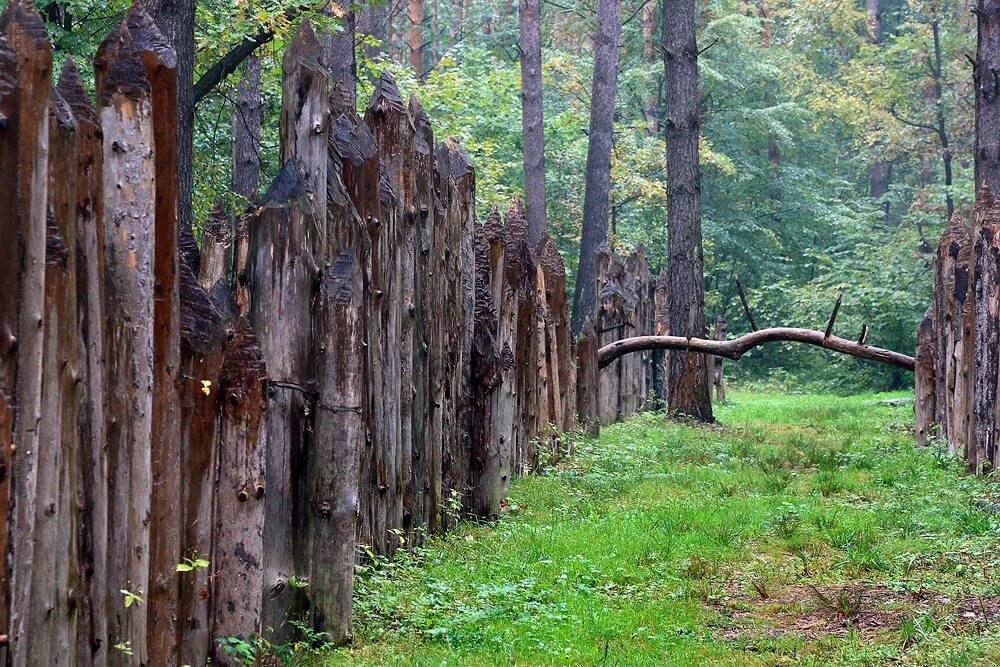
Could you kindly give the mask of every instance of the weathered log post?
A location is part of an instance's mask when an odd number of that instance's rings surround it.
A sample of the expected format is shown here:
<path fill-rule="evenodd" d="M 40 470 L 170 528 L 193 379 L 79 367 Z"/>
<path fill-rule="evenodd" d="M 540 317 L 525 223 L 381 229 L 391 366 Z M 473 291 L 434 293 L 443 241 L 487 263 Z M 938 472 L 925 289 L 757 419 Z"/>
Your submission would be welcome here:
<path fill-rule="evenodd" d="M 662 269 L 655 282 L 654 295 L 653 299 L 654 317 L 653 331 L 654 335 L 669 335 L 670 331 L 669 322 L 669 280 L 666 271 Z M 655 396 L 655 403 L 657 407 L 665 407 L 669 402 L 668 398 L 669 384 L 667 380 L 669 359 L 669 350 L 658 349 L 653 351 L 653 381 Z"/>
<path fill-rule="evenodd" d="M 967 454 L 970 469 L 978 475 L 990 472 L 996 462 L 997 434 L 997 382 L 1000 369 L 1000 201 L 987 192 L 981 191 L 977 197 L 973 238 L 975 319 L 974 339 L 975 361 L 974 365 L 973 418 L 972 438 Z"/>
<path fill-rule="evenodd" d="M 35 565 L 30 573 L 32 590 L 29 614 L 26 649 L 32 663 L 71 664 L 76 661 L 76 605 L 71 604 L 70 597 L 77 584 L 76 547 L 72 524 L 76 517 L 75 465 L 79 441 L 77 426 L 77 338 L 75 272 L 75 252 L 71 253 L 66 240 L 76 240 L 76 200 L 77 126 L 68 104 L 57 91 L 52 91 L 49 109 L 48 222 L 47 226 L 41 416 L 38 429 L 41 452 L 35 472 L 34 549 L 48 563 Z"/>
<path fill-rule="evenodd" d="M 934 436 L 937 425 L 938 409 L 937 403 L 939 383 L 937 373 L 940 366 L 936 358 L 940 348 L 938 338 L 942 331 L 935 321 L 936 309 L 930 306 L 918 326 L 915 360 L 915 397 L 916 443 L 920 446 L 926 446 L 930 438 Z"/>
<path fill-rule="evenodd" d="M 78 339 L 77 363 L 81 377 L 77 418 L 80 442 L 76 464 L 78 512 L 88 520 L 77 522 L 78 585 L 77 656 L 84 663 L 105 664 L 107 653 L 106 598 L 107 532 L 106 421 L 104 407 L 106 392 L 103 358 L 104 336 L 104 299 L 103 164 L 102 131 L 97 114 L 83 86 L 78 69 L 71 58 L 66 59 L 56 88 L 70 106 L 77 125 L 76 236 L 75 242 Z"/>
<path fill-rule="evenodd" d="M 971 233 L 966 221 L 956 213 L 946 228 L 939 243 L 935 260 L 933 321 L 937 348 L 934 355 L 936 365 L 935 412 L 931 417 L 937 425 L 937 435 L 947 440 L 950 453 L 963 452 L 968 439 L 972 406 L 970 378 L 972 359 L 972 285 L 970 265 L 972 246 Z"/>
<path fill-rule="evenodd" d="M 108 488 L 109 510 L 108 543 L 108 646 L 127 643 L 136 661 L 147 661 L 146 605 L 123 605 L 123 590 L 145 597 L 149 590 L 149 535 L 152 422 L 154 379 L 154 244 L 156 203 L 154 141 L 150 83 L 125 21 L 108 38 L 99 51 L 104 54 L 99 111 L 104 138 L 104 205 L 109 215 L 105 225 L 106 324 L 105 355 L 108 386 L 119 390 L 108 392 Z M 108 654 L 115 664 L 125 664 L 125 656 L 119 651 Z"/>
<path fill-rule="evenodd" d="M 309 21 L 303 18 L 282 59 L 282 104 L 279 132 L 282 163 L 290 161 L 296 165 L 307 197 L 312 205 L 312 232 L 305 237 L 317 271 L 321 271 L 326 261 L 327 230 L 329 129 L 330 125 L 330 94 L 328 72 L 324 59 L 324 51 Z M 298 463 L 292 468 L 291 483 L 294 496 L 292 520 L 293 554 L 296 572 L 303 573 L 308 570 L 310 554 L 306 543 L 308 514 L 305 510 L 309 503 L 304 467 L 311 443 L 308 431 L 300 449 L 291 453 Z M 315 370 L 303 368 L 301 379 L 309 381 L 308 390 L 314 390 Z M 267 343 L 261 338 L 268 367 L 274 372 L 266 348 Z M 308 393 L 305 399 L 307 408 L 316 395 Z M 300 343 L 309 346 L 313 342 L 307 337 Z M 310 299 L 314 290 L 310 287 L 307 293 Z M 269 453 L 277 452 L 272 446 Z"/>
<path fill-rule="evenodd" d="M 343 87 L 338 81 L 331 94 L 330 164 L 328 174 L 328 197 L 339 197 L 340 189 L 330 186 L 330 180 L 338 176 L 366 236 L 355 244 L 348 239 L 338 240 L 346 247 L 365 245 L 364 262 L 365 285 L 364 300 L 366 387 L 364 416 L 366 431 L 361 458 L 359 489 L 359 514 L 357 524 L 358 544 L 374 546 L 378 491 L 383 448 L 380 438 L 384 435 L 382 380 L 384 336 L 381 314 L 384 301 L 379 295 L 382 288 L 381 257 L 384 250 L 378 243 L 382 231 L 379 206 L 379 160 L 375 140 L 368 128 L 357 114 Z M 331 222 L 329 237 L 331 241 L 340 236 Z M 330 204 L 329 215 L 336 216 L 336 207 Z M 340 170 L 333 166 L 335 159 Z"/>
<path fill-rule="evenodd" d="M 551 382 L 550 403 L 550 413 L 553 417 L 553 423 L 561 434 L 572 431 L 576 406 L 572 339 L 567 298 L 565 265 L 561 255 L 550 237 L 545 234 L 536 251 L 538 265 L 543 273 L 546 287 L 545 296 L 546 308 L 550 318 L 547 333 Z"/>
<path fill-rule="evenodd" d="M 377 465 L 379 472 L 379 503 L 374 534 L 378 551 L 391 555 L 401 544 L 401 533 L 411 528 L 412 508 L 411 467 L 412 443 L 409 420 L 412 415 L 412 331 L 413 248 L 412 219 L 403 212 L 406 170 L 412 145 L 412 130 L 406 109 L 392 75 L 386 72 L 379 77 L 365 115 L 365 121 L 374 136 L 381 155 L 380 224 L 379 238 L 373 245 L 373 271 L 381 312 L 381 327 L 384 332 L 380 414 L 376 412 L 376 423 L 382 422 L 382 431 L 375 436 L 376 456 L 382 456 Z"/>
<path fill-rule="evenodd" d="M 9 644 L 0 648 L 0 657 L 21 666 L 29 660 L 27 641 L 31 623 L 31 585 L 34 550 L 35 474 L 39 457 L 39 423 L 41 416 L 42 358 L 44 331 L 44 291 L 46 244 L 47 152 L 41 148 L 47 144 L 52 55 L 46 29 L 30 2 L 13 0 L 0 15 L 0 29 L 10 50 L 6 57 L 4 102 L 7 121 L 5 130 L 7 155 L 14 157 L 8 173 L 17 174 L 16 187 L 10 187 L 2 237 L 18 271 L 5 271 L 0 293 L 0 350 L 3 360 L 7 398 L 0 412 L 0 432 L 9 430 L 14 437 L 3 445 L 2 463 L 10 468 L 12 492 L 17 501 L 3 525 L 4 558 L 11 558 L 4 570 L 2 629 L 9 637 Z M 6 605 L 10 605 L 9 625 Z M 4 507 L 12 506 L 5 497 Z M 0 492 L 9 493 L 6 484 Z"/>
<path fill-rule="evenodd" d="M 234 637 L 247 640 L 253 635 L 261 636 L 265 632 L 263 600 L 270 593 L 265 574 L 266 557 L 264 543 L 266 494 L 277 491 L 266 488 L 268 399 L 265 390 L 267 372 L 260 349 L 247 321 L 241 317 L 234 324 L 231 337 L 225 347 L 223 366 L 218 389 L 222 403 L 219 426 L 218 465 L 212 560 L 213 586 L 211 590 L 214 637 Z M 217 652 L 215 661 L 225 665 L 224 657 Z"/>
<path fill-rule="evenodd" d="M 181 481 L 180 507 L 173 508 L 182 518 L 181 547 L 178 562 L 192 568 L 178 573 L 177 621 L 178 625 L 178 656 L 183 664 L 205 664 L 215 638 L 211 626 L 213 598 L 210 594 L 212 571 L 211 567 L 218 454 L 219 389 L 223 358 L 223 316 L 220 309 L 230 315 L 229 292 L 224 289 L 217 293 L 221 303 L 216 304 L 194 276 L 187 261 L 180 263 L 181 371 L 179 381 L 182 429 L 180 445 L 181 461 L 177 473 Z M 218 264 L 201 262 L 204 282 L 224 281 Z M 210 248 L 218 221 L 212 221 L 205 229 L 206 248 Z M 189 561 L 210 560 L 210 567 L 192 567 Z"/>
<path fill-rule="evenodd" d="M 0 271 L 0 468 L 6 472 L 0 479 L 0 525 L 0 633 L 10 635 L 10 578 L 8 546 L 10 485 L 11 453 L 15 446 L 14 428 L 17 357 L 16 348 L 22 275 L 20 271 Z M 17 57 L 4 35 L 4 31 L 0 31 L 0 115 L 8 120 L 0 126 L 0 174 L 15 174 L 19 160 L 18 71 Z M 8 187 L 0 190 L 0 208 L 9 213 L 0 218 L 0 243 L 18 262 L 23 251 L 20 242 L 20 210 L 17 188 Z M 8 646 L 1 646 L 0 659 L 6 664 L 9 659 Z"/>
<path fill-rule="evenodd" d="M 500 337 L 501 316 L 496 305 L 496 293 L 503 295 L 503 266 L 504 250 L 498 212 L 494 209 L 481 229 L 477 230 L 475 241 L 476 255 L 476 296 L 474 337 L 471 360 L 473 384 L 472 388 L 473 414 L 470 473 L 472 511 L 478 516 L 488 519 L 497 519 L 504 490 L 504 474 L 503 465 L 506 459 L 508 478 L 510 469 L 509 448 L 504 458 L 504 449 L 509 444 L 508 423 L 504 417 L 514 412 L 505 403 L 513 404 L 513 394 L 501 391 L 504 379 L 503 342 Z"/>
<path fill-rule="evenodd" d="M 411 95 L 408 110 L 413 129 L 412 133 L 404 203 L 410 222 L 413 249 L 411 338 L 412 358 L 411 370 L 412 400 L 410 424 L 412 461 L 409 484 L 413 500 L 410 542 L 422 541 L 428 526 L 428 508 L 431 492 L 430 472 L 440 456 L 440 437 L 434 423 L 440 417 L 430 398 L 433 393 L 432 382 L 435 377 L 431 370 L 431 356 L 439 353 L 442 338 L 431 338 L 432 322 L 441 323 L 443 315 L 439 304 L 443 291 L 436 259 L 431 245 L 437 222 L 434 218 L 433 194 L 434 186 L 434 138 L 429 118 L 417 99 Z"/>
<path fill-rule="evenodd" d="M 538 308 L 535 289 L 535 260 L 529 244 L 527 224 L 519 198 L 515 197 L 505 215 L 504 236 L 505 281 L 511 293 L 510 301 L 515 314 L 514 336 L 515 392 L 517 403 L 514 420 L 513 468 L 518 475 L 538 469 L 540 458 L 537 440 L 541 425 L 539 410 L 539 389 L 540 385 Z"/>
<path fill-rule="evenodd" d="M 475 255 L 473 245 L 475 223 L 475 171 L 461 146 L 452 138 L 438 144 L 437 166 L 440 203 L 446 228 L 446 253 L 448 288 L 446 300 L 446 328 L 450 332 L 446 340 L 444 363 L 447 370 L 443 392 L 446 402 L 443 412 L 448 416 L 444 433 L 442 471 L 442 510 L 440 514 L 443 529 L 450 527 L 458 517 L 457 510 L 468 503 L 471 438 L 474 416 L 471 406 L 472 394 L 472 367 L 471 363 L 474 329 Z"/>
<path fill-rule="evenodd" d="M 176 565 L 180 560 L 183 513 L 176 511 L 181 499 L 181 413 L 178 390 L 178 377 L 180 362 L 180 321 L 178 256 L 177 105 L 177 60 L 175 52 L 137 2 L 127 12 L 125 20 L 150 85 L 155 163 L 155 217 L 153 225 L 153 395 L 152 400 L 150 458 L 152 486 L 145 493 L 151 494 L 149 526 L 150 535 L 149 584 L 146 603 L 149 659 L 154 665 L 176 662 L 177 636 L 176 624 L 178 595 Z"/>
<path fill-rule="evenodd" d="M 588 315 L 584 322 L 576 343 L 576 378 L 577 418 L 585 433 L 590 437 L 596 438 L 599 434 L 600 424 L 598 391 L 600 383 L 600 374 L 597 355 L 598 347 L 598 339 L 592 317 Z"/>
<path fill-rule="evenodd" d="M 324 271 L 316 319 L 319 372 L 314 437 L 307 473 L 310 560 L 309 577 L 314 628 L 329 633 L 330 640 L 339 644 L 348 643 L 352 636 L 351 621 L 360 458 L 365 436 L 363 417 L 365 394 L 364 369 L 364 314 L 362 272 L 354 248 L 347 248 Z"/>
<path fill-rule="evenodd" d="M 624 272 L 624 265 L 619 256 L 603 244 L 596 254 L 596 266 L 598 305 L 595 327 L 598 338 L 598 349 L 624 337 L 622 333 L 625 325 L 625 296 L 622 280 Z M 602 424 L 610 424 L 619 420 L 622 414 L 621 401 L 623 361 L 619 359 L 600 371 L 600 387 L 598 395 L 598 415 Z"/>
<path fill-rule="evenodd" d="M 716 398 L 717 402 L 721 403 L 725 401 L 725 386 L 723 360 L 721 357 L 710 357 L 712 362 L 712 381 L 716 391 Z M 716 319 L 713 332 L 713 338 L 718 341 L 726 341 L 727 324 L 725 316 L 720 313 Z"/>
<path fill-rule="evenodd" d="M 288 581 L 296 572 L 294 563 L 295 529 L 298 513 L 304 510 L 299 503 L 298 482 L 304 479 L 304 459 L 312 426 L 312 409 L 315 363 L 312 340 L 312 295 L 319 268 L 312 250 L 319 245 L 319 224 L 314 215 L 315 208 L 296 161 L 288 160 L 264 196 L 256 217 L 252 222 L 247 271 L 250 290 L 250 322 L 259 342 L 263 359 L 268 372 L 267 448 L 264 541 L 263 627 L 274 628 L 277 639 L 284 635 L 283 624 L 295 598 Z"/>

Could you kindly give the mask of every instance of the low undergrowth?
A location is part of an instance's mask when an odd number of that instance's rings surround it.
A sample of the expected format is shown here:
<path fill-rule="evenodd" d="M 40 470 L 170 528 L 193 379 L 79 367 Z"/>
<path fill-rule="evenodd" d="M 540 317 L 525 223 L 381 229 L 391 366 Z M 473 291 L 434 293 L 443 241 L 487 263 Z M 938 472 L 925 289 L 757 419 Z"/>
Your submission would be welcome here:
<path fill-rule="evenodd" d="M 969 478 L 958 463 L 937 448 L 915 449 L 912 444 L 912 404 L 887 404 L 877 395 L 847 397 L 735 393 L 717 412 L 721 426 L 680 425 L 650 413 L 602 430 L 600 439 L 581 442 L 573 459 L 539 476 L 515 480 L 507 514 L 494 525 L 465 524 L 459 531 L 398 559 L 361 568 L 357 585 L 355 645 L 305 662 L 324 665 L 847 665 L 985 665 L 1000 662 L 1000 577 L 1000 515 L 991 483 Z"/>

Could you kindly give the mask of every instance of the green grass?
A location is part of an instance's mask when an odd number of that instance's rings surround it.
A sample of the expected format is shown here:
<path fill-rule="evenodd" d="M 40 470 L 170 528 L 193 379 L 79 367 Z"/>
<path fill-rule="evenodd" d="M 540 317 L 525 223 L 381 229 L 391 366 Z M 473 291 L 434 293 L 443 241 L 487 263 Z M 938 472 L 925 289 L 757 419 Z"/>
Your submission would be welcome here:
<path fill-rule="evenodd" d="M 992 486 L 964 475 L 960 464 L 933 447 L 917 451 L 912 444 L 912 405 L 878 405 L 884 394 L 849 397 L 735 393 L 717 413 L 721 426 L 689 427 L 650 413 L 604 429 L 599 440 L 580 442 L 573 459 L 539 476 L 515 480 L 507 514 L 494 525 L 465 524 L 460 530 L 400 559 L 361 568 L 357 585 L 355 646 L 328 653 L 310 665 L 882 665 L 899 661 L 919 665 L 985 665 L 1000 662 L 1000 516 L 990 511 Z"/>

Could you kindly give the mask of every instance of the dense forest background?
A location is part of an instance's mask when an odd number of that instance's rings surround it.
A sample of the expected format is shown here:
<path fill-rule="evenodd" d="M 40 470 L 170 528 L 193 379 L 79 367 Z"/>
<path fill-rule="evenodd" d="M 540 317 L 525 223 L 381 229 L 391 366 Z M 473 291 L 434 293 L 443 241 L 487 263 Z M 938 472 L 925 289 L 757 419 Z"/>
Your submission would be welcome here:
<path fill-rule="evenodd" d="M 697 0 L 697 19 L 702 116 L 701 162 L 707 320 L 724 313 L 732 336 L 748 330 L 737 293 L 736 276 L 742 278 L 759 324 L 822 327 L 839 292 L 845 295 L 837 332 L 851 338 L 867 323 L 873 343 L 912 354 L 917 323 L 930 301 L 933 253 L 950 211 L 967 214 L 973 198 L 972 152 L 974 103 L 969 55 L 975 51 L 975 19 L 965 2 L 909 0 Z M 414 25 L 414 0 L 346 7 L 358 18 L 358 104 L 363 109 L 378 71 L 392 70 L 404 94 L 415 93 L 436 123 L 435 135 L 457 137 L 477 165 L 479 215 L 523 189 L 518 5 L 511 0 L 419 0 L 423 19 Z M 622 32 L 612 160 L 609 233 L 611 243 L 623 249 L 642 243 L 656 268 L 666 262 L 666 198 L 664 190 L 663 79 L 660 2 L 627 0 L 621 5 Z M 545 153 L 548 226 L 574 280 L 582 222 L 597 3 L 586 0 L 545 0 L 541 6 Z M 342 32 L 344 10 L 320 2 L 208 1 L 197 3 L 195 81 L 244 38 L 270 34 L 258 51 L 263 124 L 256 148 L 265 185 L 276 172 L 281 55 L 298 19 L 307 15 L 319 31 Z M 231 192 L 233 122 L 239 122 L 240 69 L 209 91 L 195 106 L 194 221 L 196 232 L 220 196 L 234 212 L 247 205 Z M 728 372 L 740 377 L 845 390 L 905 386 L 909 375 L 839 355 L 788 345 L 755 351 Z M 128 4 L 123 1 L 76 0 L 35 3 L 47 16 L 58 60 L 70 53 L 89 61 L 99 37 L 112 30 Z M 420 72 L 416 71 L 407 43 L 420 35 Z M 374 15 L 384 23 L 366 37 L 362 24 Z"/>

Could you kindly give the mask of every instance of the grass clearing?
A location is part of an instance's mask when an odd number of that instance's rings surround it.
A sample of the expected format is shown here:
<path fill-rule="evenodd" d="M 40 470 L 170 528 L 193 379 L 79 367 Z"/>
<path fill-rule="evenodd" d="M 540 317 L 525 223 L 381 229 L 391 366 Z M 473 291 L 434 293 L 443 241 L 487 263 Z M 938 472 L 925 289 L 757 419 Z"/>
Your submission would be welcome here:
<path fill-rule="evenodd" d="M 935 448 L 916 450 L 912 444 L 912 405 L 882 404 L 887 394 L 845 397 L 734 392 L 718 413 L 721 427 L 688 426 L 651 413 L 603 429 L 600 439 L 580 443 L 573 459 L 540 475 L 514 481 L 508 513 L 496 524 L 466 523 L 460 530 L 396 561 L 361 567 L 357 585 L 355 645 L 312 660 L 319 665 L 881 665 L 898 662 L 921 665 L 992 665 L 1000 661 L 1000 578 L 1000 519 L 992 485 L 964 475 L 960 464 Z"/>

